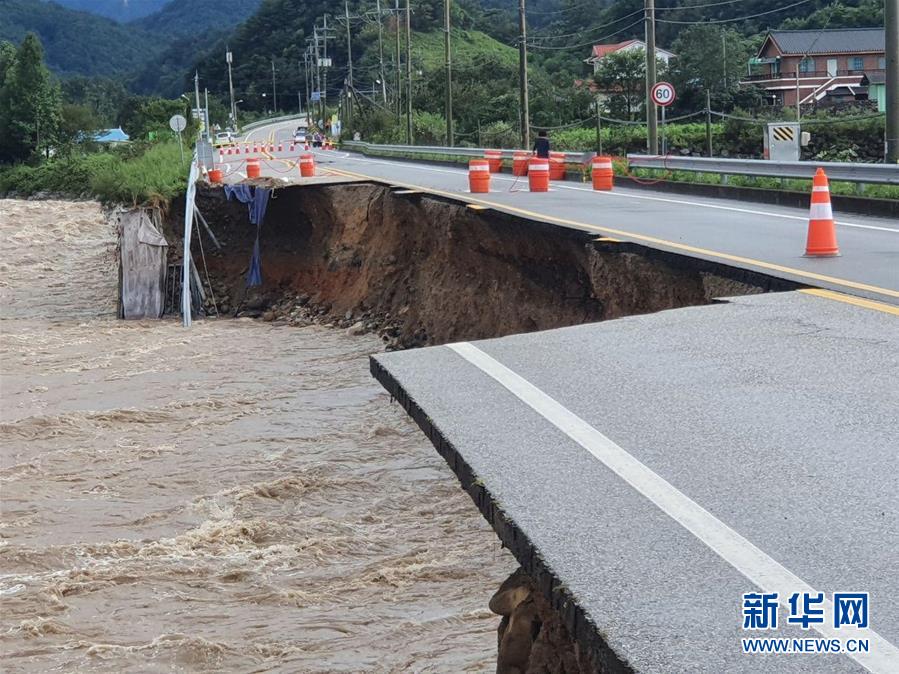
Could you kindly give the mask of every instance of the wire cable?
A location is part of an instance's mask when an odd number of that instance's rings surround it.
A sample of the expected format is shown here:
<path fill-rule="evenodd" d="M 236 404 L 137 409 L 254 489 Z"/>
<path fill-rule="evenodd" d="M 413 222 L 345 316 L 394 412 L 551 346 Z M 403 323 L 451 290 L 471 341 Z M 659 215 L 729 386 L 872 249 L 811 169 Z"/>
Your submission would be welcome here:
<path fill-rule="evenodd" d="M 576 44 L 572 44 L 565 46 L 552 46 L 538 45 L 527 43 L 527 49 L 546 50 L 553 50 L 557 51 L 574 49 L 586 46 L 591 46 L 628 30 L 645 22 L 642 18 L 614 32 L 587 42 Z"/>
<path fill-rule="evenodd" d="M 811 2 L 813 0 L 800 0 L 797 2 L 790 4 L 771 10 L 750 15 L 743 16 L 724 19 L 714 19 L 686 21 L 662 19 L 656 18 L 655 21 L 659 23 L 686 25 L 728 23 L 750 19 L 775 13 Z"/>

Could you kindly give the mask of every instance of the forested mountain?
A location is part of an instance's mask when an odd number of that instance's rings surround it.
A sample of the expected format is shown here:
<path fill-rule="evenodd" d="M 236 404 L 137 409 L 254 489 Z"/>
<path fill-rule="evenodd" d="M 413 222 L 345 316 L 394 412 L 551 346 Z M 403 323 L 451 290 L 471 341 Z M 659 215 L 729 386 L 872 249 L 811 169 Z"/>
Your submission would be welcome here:
<path fill-rule="evenodd" d="M 53 72 L 65 76 L 78 74 L 82 75 L 126 77 L 137 65 L 157 57 L 165 46 L 148 33 L 126 27 L 109 19 L 92 14 L 68 9 L 54 3 L 47 3 L 40 0 L 3 0 L 3 9 L 0 13 L 0 39 L 20 44 L 28 32 L 36 32 L 44 47 L 47 64 Z"/>
<path fill-rule="evenodd" d="M 229 30 L 256 12 L 263 0 L 171 0 L 157 12 L 131 23 L 131 26 L 163 36 L 175 36 L 179 37 L 192 35 L 203 36 L 209 29 L 218 32 Z"/>
<path fill-rule="evenodd" d="M 153 13 L 160 10 L 169 0 L 42 0 L 46 2 L 53 2 L 71 9 L 87 12 L 112 19 L 119 22 L 127 22 Z"/>
<path fill-rule="evenodd" d="M 96 0 L 67 0 L 70 4 L 91 7 L 93 12 L 80 11 L 42 0 L 3 0 L 0 15 L 0 39 L 19 44 L 28 32 L 36 33 L 44 46 L 48 66 L 58 75 L 112 76 L 126 79 L 136 73 L 141 73 L 138 81 L 142 90 L 152 91 L 170 79 L 166 69 L 162 69 L 159 78 L 153 79 L 150 64 L 181 60 L 180 67 L 186 71 L 197 54 L 258 9 L 263 0 L 171 0 L 158 11 L 128 24 L 123 24 L 98 15 L 98 11 L 109 6 L 119 6 L 123 0 L 92 3 Z M 134 10 L 137 3 L 156 6 L 163 4 L 152 0 L 129 0 L 128 7 Z"/>

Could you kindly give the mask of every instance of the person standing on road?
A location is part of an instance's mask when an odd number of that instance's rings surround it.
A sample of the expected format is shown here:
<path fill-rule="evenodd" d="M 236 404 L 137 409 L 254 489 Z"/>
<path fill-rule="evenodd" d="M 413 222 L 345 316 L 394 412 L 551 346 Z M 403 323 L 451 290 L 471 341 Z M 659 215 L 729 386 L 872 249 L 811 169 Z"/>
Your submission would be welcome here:
<path fill-rule="evenodd" d="M 545 129 L 538 132 L 538 136 L 535 140 L 534 149 L 535 155 L 540 158 L 544 158 L 548 159 L 550 156 L 550 144 Z"/>

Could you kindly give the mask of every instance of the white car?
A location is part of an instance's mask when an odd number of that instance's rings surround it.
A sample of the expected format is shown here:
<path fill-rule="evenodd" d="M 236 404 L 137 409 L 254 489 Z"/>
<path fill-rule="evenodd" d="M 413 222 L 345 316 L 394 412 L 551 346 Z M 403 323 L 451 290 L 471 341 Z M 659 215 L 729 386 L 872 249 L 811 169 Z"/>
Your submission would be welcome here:
<path fill-rule="evenodd" d="M 297 130 L 294 136 L 294 141 L 300 143 L 306 143 L 306 135 L 304 131 Z"/>
<path fill-rule="evenodd" d="M 215 135 L 215 143 L 227 143 L 232 141 L 231 133 L 227 132 L 220 132 Z"/>

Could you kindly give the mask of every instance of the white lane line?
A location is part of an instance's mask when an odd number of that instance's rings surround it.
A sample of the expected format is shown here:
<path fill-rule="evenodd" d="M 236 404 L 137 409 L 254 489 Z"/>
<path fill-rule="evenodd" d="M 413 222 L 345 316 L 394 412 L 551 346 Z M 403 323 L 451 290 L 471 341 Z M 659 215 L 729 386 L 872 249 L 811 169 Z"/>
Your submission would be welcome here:
<path fill-rule="evenodd" d="M 787 598 L 795 592 L 816 592 L 812 587 L 668 482 L 585 421 L 522 377 L 470 343 L 464 342 L 446 346 L 503 386 L 516 397 L 582 447 L 665 513 L 681 525 L 764 592 L 777 592 L 780 598 Z M 871 649 L 868 653 L 845 653 L 869 671 L 879 674 L 894 674 L 899 671 L 899 649 L 873 630 L 842 627 L 837 631 L 829 621 L 823 624 L 814 624 L 813 628 L 828 639 L 867 638 Z M 832 616 L 833 604 L 826 598 L 826 616 Z"/>
<path fill-rule="evenodd" d="M 592 190 L 592 189 L 553 183 L 557 188 L 593 193 L 605 198 L 627 198 L 685 205 L 780 218 L 808 222 L 808 215 L 801 216 L 730 206 L 662 197 L 632 194 L 625 194 L 618 191 L 609 192 Z M 388 166 L 392 163 L 400 163 L 411 169 L 465 176 L 465 169 L 445 169 L 430 167 L 424 167 L 403 162 L 380 161 L 355 157 L 350 159 L 360 162 Z M 837 220 L 836 224 L 840 226 L 888 232 L 899 233 L 899 228 L 894 228 L 856 223 Z M 492 174 L 492 179 L 514 182 L 515 178 Z"/>

